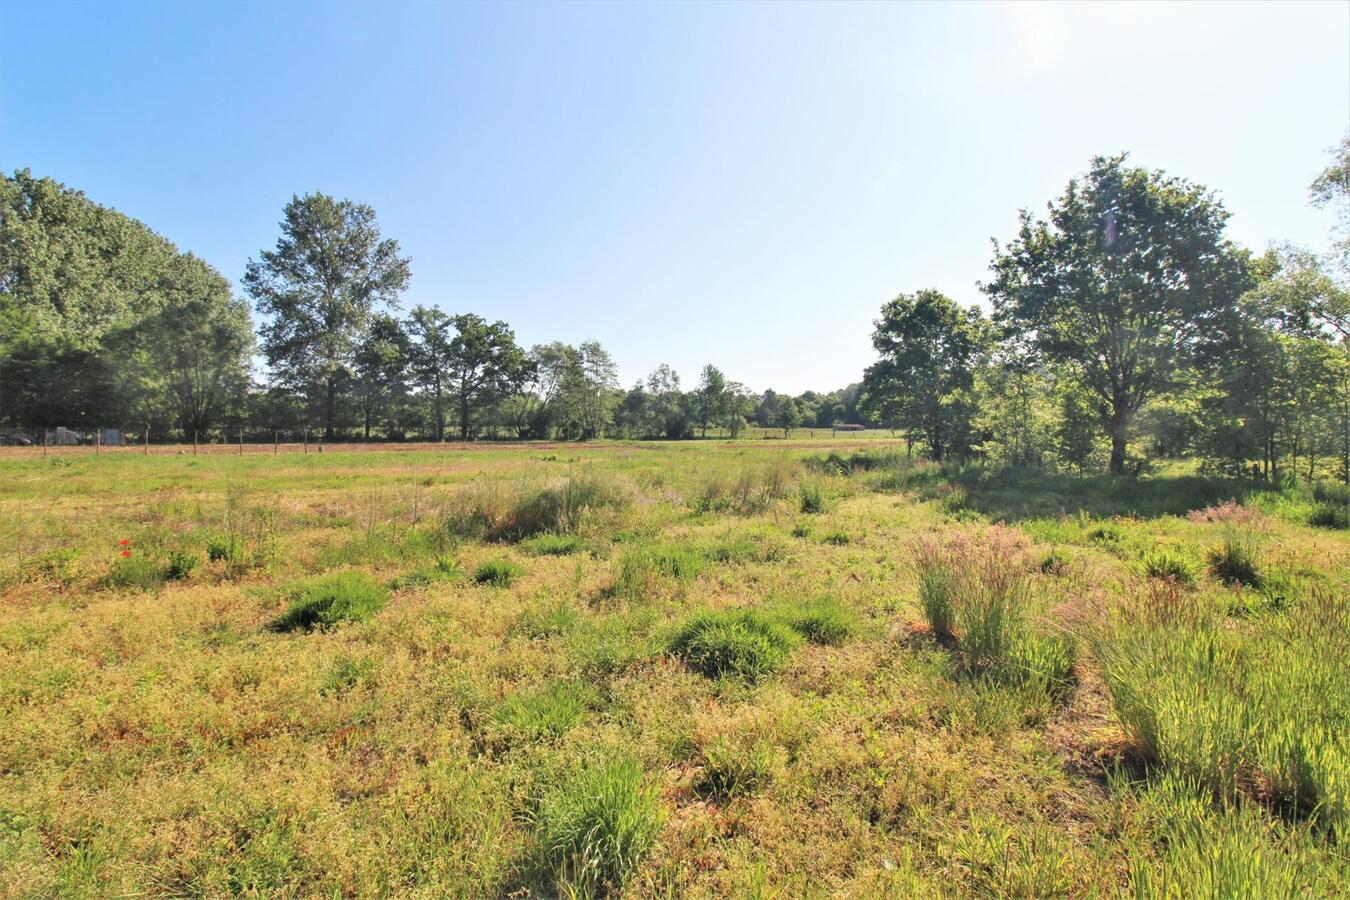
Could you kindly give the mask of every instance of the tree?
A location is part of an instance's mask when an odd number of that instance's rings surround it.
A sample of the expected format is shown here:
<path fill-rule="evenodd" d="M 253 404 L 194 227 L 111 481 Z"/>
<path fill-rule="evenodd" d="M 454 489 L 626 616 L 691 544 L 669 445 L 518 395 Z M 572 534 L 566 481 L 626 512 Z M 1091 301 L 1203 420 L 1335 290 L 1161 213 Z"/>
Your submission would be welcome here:
<path fill-rule="evenodd" d="M 685 437 L 690 428 L 684 394 L 680 388 L 680 376 L 669 365 L 662 363 L 647 377 L 646 387 L 650 398 L 649 413 L 656 436 L 671 439 L 677 439 Z"/>
<path fill-rule="evenodd" d="M 1324 208 L 1332 207 L 1337 215 L 1336 234 L 1331 256 L 1332 266 L 1340 272 L 1342 278 L 1350 278 L 1350 134 L 1347 134 L 1331 151 L 1332 161 L 1315 179 L 1310 186 L 1310 195 L 1313 205 Z"/>
<path fill-rule="evenodd" d="M 1201 186 L 1154 171 L 1125 166 L 1125 155 L 1094 158 L 1087 176 L 1071 180 L 1064 195 L 1049 205 L 1049 220 L 1034 220 L 1023 210 L 1018 237 L 994 253 L 992 281 L 983 288 L 994 301 L 997 320 L 1051 361 L 1070 365 L 1090 392 L 1111 440 L 1110 472 L 1123 474 L 1131 418 L 1149 398 L 1169 389 L 1175 374 L 1191 362 L 1207 337 L 1229 312 L 1248 283 L 1244 257 L 1223 235 L 1228 215 L 1219 201 Z"/>
<path fill-rule="evenodd" d="M 779 423 L 784 431 L 784 437 L 788 437 L 793 429 L 801 423 L 801 414 L 797 402 L 790 396 L 785 395 L 778 402 L 778 413 Z"/>
<path fill-rule="evenodd" d="M 972 423 L 976 410 L 973 393 L 976 368 L 990 341 L 989 327 L 977 308 L 963 309 L 937 290 L 923 290 L 911 295 L 900 295 L 883 306 L 871 342 L 881 358 L 865 371 L 860 407 L 870 416 L 921 433 L 934 459 L 940 460 L 950 453 L 967 454 L 972 446 Z"/>
<path fill-rule="evenodd" d="M 318 193 L 294 197 L 285 208 L 276 250 L 261 250 L 259 260 L 249 259 L 242 284 L 261 312 L 272 318 L 261 330 L 263 352 L 277 379 L 300 390 L 320 390 L 325 440 L 334 439 L 340 389 L 350 378 L 354 353 L 378 304 L 393 308 L 410 279 L 409 259 L 400 256 L 397 240 L 381 238 L 372 207 Z"/>
<path fill-rule="evenodd" d="M 706 434 L 709 423 L 717 421 L 722 415 L 727 402 L 727 382 L 722 372 L 709 363 L 702 370 L 699 384 L 694 397 L 696 411 L 701 431 L 701 436 L 706 438 Z"/>
<path fill-rule="evenodd" d="M 419 305 L 412 310 L 408 322 L 408 330 L 414 340 L 410 348 L 410 368 L 417 385 L 429 396 L 434 430 L 434 439 L 438 442 L 445 440 L 446 422 L 445 400 L 447 371 L 451 368 L 453 322 L 450 316 L 438 309 Z"/>
<path fill-rule="evenodd" d="M 355 354 L 355 373 L 362 411 L 364 439 L 369 440 L 373 423 L 383 418 L 387 437 L 402 436 L 403 420 L 399 413 L 407 397 L 409 368 L 414 355 L 412 343 L 402 323 L 392 315 L 377 312 L 372 318 L 370 325 Z"/>
<path fill-rule="evenodd" d="M 726 383 L 726 402 L 724 406 L 725 425 L 732 439 L 738 438 L 741 429 L 746 425 L 747 418 L 753 413 L 755 405 L 755 399 L 753 395 L 745 385 L 735 381 Z"/>
<path fill-rule="evenodd" d="M 461 438 L 466 440 L 470 437 L 472 417 L 481 406 L 492 399 L 511 393 L 523 383 L 527 370 L 527 360 L 524 351 L 516 344 L 513 332 L 504 321 L 490 323 L 475 314 L 461 314 L 450 318 L 457 333 L 450 343 L 447 364 L 447 379 L 453 387 L 459 404 Z"/>

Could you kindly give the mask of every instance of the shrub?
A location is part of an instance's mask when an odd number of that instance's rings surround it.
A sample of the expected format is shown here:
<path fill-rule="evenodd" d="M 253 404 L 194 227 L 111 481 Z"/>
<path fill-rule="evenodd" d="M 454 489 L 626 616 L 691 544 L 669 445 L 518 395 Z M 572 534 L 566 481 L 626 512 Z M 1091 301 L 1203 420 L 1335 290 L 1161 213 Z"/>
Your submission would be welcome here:
<path fill-rule="evenodd" d="M 565 894 L 583 897 L 618 894 L 654 842 L 662 826 L 664 816 L 655 787 L 645 782 L 640 764 L 630 757 L 625 756 L 591 764 L 542 801 L 536 819 L 537 837 L 543 859 Z"/>
<path fill-rule="evenodd" d="M 826 496 L 824 488 L 820 481 L 813 479 L 808 481 L 804 481 L 798 486 L 800 512 L 804 514 L 817 514 L 825 512 L 827 504 Z"/>
<path fill-rule="evenodd" d="M 1350 527 L 1350 508 L 1344 504 L 1330 503 L 1323 502 L 1316 505 L 1308 518 L 1308 524 L 1313 527 L 1342 530 Z"/>
<path fill-rule="evenodd" d="M 560 556 L 567 555 L 580 551 L 584 544 L 578 535 L 547 532 L 523 541 L 520 548 L 528 553 L 538 556 Z"/>
<path fill-rule="evenodd" d="M 207 539 L 207 553 L 208 559 L 212 562 L 227 562 L 231 560 L 232 556 L 232 548 L 227 538 L 213 535 Z"/>
<path fill-rule="evenodd" d="M 968 509 L 968 494 L 964 487 L 957 485 L 944 485 L 939 496 L 939 507 L 943 513 L 950 515 L 956 515 Z"/>
<path fill-rule="evenodd" d="M 832 598 L 823 598 L 791 607 L 783 611 L 782 616 L 785 623 L 810 643 L 829 645 L 842 643 L 858 631 L 858 617 L 855 611 Z"/>
<path fill-rule="evenodd" d="M 1172 579 L 1182 584 L 1190 585 L 1195 582 L 1198 572 L 1198 567 L 1189 557 L 1177 551 L 1165 549 L 1149 551 L 1144 557 L 1141 564 L 1144 572 L 1149 578 Z"/>
<path fill-rule="evenodd" d="M 388 598 L 388 590 L 364 572 L 346 571 L 317 577 L 301 583 L 294 588 L 294 598 L 287 610 L 273 624 L 274 630 L 285 631 L 333 626 L 343 621 L 360 621 L 368 618 L 383 608 Z"/>
<path fill-rule="evenodd" d="M 496 587 L 504 588 L 509 586 L 520 576 L 524 573 L 523 568 L 514 562 L 501 558 L 493 558 L 483 562 L 475 569 L 473 577 L 474 581 L 479 584 L 489 584 Z"/>
<path fill-rule="evenodd" d="M 748 746 L 723 736 L 703 750 L 703 769 L 694 787 L 700 794 L 724 799 L 753 793 L 771 779 L 777 760 L 776 749 L 768 741 L 756 740 Z"/>
<path fill-rule="evenodd" d="M 694 670 L 708 677 L 731 676 L 751 683 L 776 671 L 800 639 L 795 633 L 775 618 L 753 609 L 731 609 L 697 614 L 685 623 L 671 641 L 670 649 Z"/>
<path fill-rule="evenodd" d="M 179 580 L 187 578 L 195 569 L 199 560 L 197 553 L 186 549 L 174 549 L 169 551 L 167 563 L 165 569 L 165 579 L 170 580 Z"/>
<path fill-rule="evenodd" d="M 493 717 L 494 723 L 512 733 L 531 739 L 556 737 L 571 728 L 589 709 L 598 704 L 599 696 L 593 688 L 583 682 L 554 682 L 541 689 L 511 696 L 498 707 Z"/>
<path fill-rule="evenodd" d="M 562 534 L 575 532 L 587 516 L 597 510 L 623 508 L 631 502 L 631 496 L 615 480 L 588 469 L 572 471 L 566 478 L 545 483 L 526 481 L 510 484 L 499 481 L 482 482 L 472 486 L 457 498 L 446 521 L 446 528 L 454 533 L 477 537 L 491 541 L 517 541 L 547 532 Z"/>

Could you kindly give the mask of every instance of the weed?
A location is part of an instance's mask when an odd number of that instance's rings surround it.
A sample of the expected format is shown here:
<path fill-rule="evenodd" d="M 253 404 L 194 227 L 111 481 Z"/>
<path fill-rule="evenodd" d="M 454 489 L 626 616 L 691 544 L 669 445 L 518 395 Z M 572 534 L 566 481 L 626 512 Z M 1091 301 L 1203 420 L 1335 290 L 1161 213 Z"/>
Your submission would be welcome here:
<path fill-rule="evenodd" d="M 819 514 L 826 511 L 827 501 L 824 487 L 819 480 L 812 479 L 800 483 L 798 487 L 800 512 L 804 514 Z"/>
<path fill-rule="evenodd" d="M 1308 517 L 1308 524 L 1312 527 L 1343 530 L 1350 527 L 1350 507 L 1342 503 L 1332 503 L 1324 502 L 1316 505 Z"/>
<path fill-rule="evenodd" d="M 697 577 L 704 567 L 704 557 L 695 548 L 677 544 L 639 545 L 620 556 L 613 584 L 613 592 L 635 602 L 654 592 L 660 579 L 671 579 L 677 582 L 685 583 Z"/>
<path fill-rule="evenodd" d="M 190 576 L 198 564 L 200 556 L 194 551 L 183 549 L 174 549 L 169 551 L 164 577 L 168 580 L 182 580 Z"/>
<path fill-rule="evenodd" d="M 780 611 L 783 621 L 810 643 L 828 645 L 840 644 L 857 633 L 859 627 L 857 614 L 852 608 L 845 606 L 835 599 L 827 597 L 787 607 Z"/>
<path fill-rule="evenodd" d="M 599 696 L 593 688 L 583 682 L 553 682 L 541 689 L 515 694 L 500 704 L 493 716 L 494 722 L 508 733 L 530 740 L 536 740 L 556 737 L 567 731 L 590 709 L 599 704 Z"/>
<path fill-rule="evenodd" d="M 390 589 L 395 590 L 423 587 L 434 583 L 459 581 L 463 576 L 463 570 L 458 560 L 450 557 L 438 557 L 433 563 L 400 575 L 391 580 Z"/>
<path fill-rule="evenodd" d="M 1257 557 L 1258 553 L 1256 542 L 1239 531 L 1230 531 L 1224 535 L 1222 542 L 1207 552 L 1208 570 L 1212 576 L 1228 584 L 1241 584 L 1254 587 L 1260 587 L 1261 575 Z"/>
<path fill-rule="evenodd" d="M 495 541 L 517 541 L 548 532 L 563 534 L 576 532 L 588 515 L 600 510 L 625 508 L 632 501 L 629 492 L 610 476 L 586 468 L 572 471 L 563 479 L 541 483 L 527 480 L 512 484 L 496 481 L 480 483 L 464 491 L 456 500 L 445 524 L 452 533 Z"/>
<path fill-rule="evenodd" d="M 584 546 L 580 537 L 572 534 L 562 534 L 547 532 L 525 540 L 519 545 L 524 552 L 537 556 L 558 556 L 569 555 L 580 551 Z"/>
<path fill-rule="evenodd" d="M 829 545 L 840 546 L 845 546 L 850 544 L 852 539 L 848 533 L 841 531 L 833 531 L 828 533 L 822 538 L 822 542 Z"/>
<path fill-rule="evenodd" d="M 1142 569 L 1149 578 L 1173 579 L 1182 584 L 1189 585 L 1194 584 L 1198 574 L 1198 566 L 1190 557 L 1176 550 L 1158 549 L 1145 554 L 1141 562 Z"/>
<path fill-rule="evenodd" d="M 778 763 L 778 750 L 765 740 L 755 740 L 748 743 L 721 736 L 703 750 L 703 769 L 694 787 L 701 795 L 724 799 L 754 793 L 770 780 Z"/>

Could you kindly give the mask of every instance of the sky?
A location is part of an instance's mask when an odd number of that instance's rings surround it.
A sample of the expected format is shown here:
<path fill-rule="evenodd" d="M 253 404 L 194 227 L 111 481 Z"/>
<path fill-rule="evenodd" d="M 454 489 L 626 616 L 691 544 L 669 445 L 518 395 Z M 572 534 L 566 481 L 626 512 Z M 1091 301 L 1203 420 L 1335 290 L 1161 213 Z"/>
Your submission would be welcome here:
<path fill-rule="evenodd" d="M 871 323 L 887 298 L 931 286 L 966 304 L 981 303 L 993 239 L 1011 239 L 1021 207 L 1039 211 L 1098 155 L 1128 151 L 1134 163 L 1191 179 L 1216 190 L 1231 213 L 1230 237 L 1257 250 L 1285 240 L 1317 249 L 1327 245 L 1331 217 L 1307 205 L 1307 186 L 1350 125 L 1350 4 L 945 4 L 597 3 L 593 4 L 0 2 L 0 168 L 49 176 L 142 221 L 238 283 L 248 259 L 275 245 L 282 208 L 294 194 L 319 191 L 368 203 L 411 260 L 413 279 L 402 301 L 508 321 L 521 343 L 602 341 L 627 384 L 669 362 L 691 387 L 706 362 L 756 390 L 828 391 L 858 380 L 871 360 Z"/>

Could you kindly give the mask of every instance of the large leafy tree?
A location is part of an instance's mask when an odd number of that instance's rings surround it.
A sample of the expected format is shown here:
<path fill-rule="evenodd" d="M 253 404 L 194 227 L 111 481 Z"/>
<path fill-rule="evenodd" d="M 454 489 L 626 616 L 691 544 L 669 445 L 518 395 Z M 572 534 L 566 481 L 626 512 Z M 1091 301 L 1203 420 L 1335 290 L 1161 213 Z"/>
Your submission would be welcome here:
<path fill-rule="evenodd" d="M 408 330 L 414 339 L 410 349 L 410 366 L 415 381 L 430 402 L 435 441 L 444 441 L 446 428 L 446 396 L 450 391 L 446 378 L 451 366 L 454 325 L 450 316 L 437 308 L 418 305 L 412 310 L 408 322 Z"/>
<path fill-rule="evenodd" d="M 701 431 L 701 436 L 705 437 L 709 423 L 716 423 L 722 418 L 728 403 L 727 382 L 724 374 L 715 366 L 708 364 L 703 368 L 694 398 L 694 405 Z"/>
<path fill-rule="evenodd" d="M 940 460 L 951 453 L 967 454 L 973 441 L 972 422 L 977 409 L 973 396 L 976 369 L 991 340 L 988 324 L 977 308 L 965 309 L 937 290 L 922 290 L 912 295 L 900 295 L 884 305 L 875 326 L 872 343 L 881 358 L 866 370 L 859 406 L 868 416 L 921 433 L 933 457 Z"/>
<path fill-rule="evenodd" d="M 1238 297 L 1248 285 L 1244 256 L 1223 236 L 1228 214 L 1218 200 L 1203 187 L 1162 173 L 1126 165 L 1125 155 L 1095 158 L 1086 176 L 1071 180 L 1064 194 L 1048 206 L 1048 219 L 1036 220 L 1023 210 L 1018 237 L 996 251 L 991 267 L 995 277 L 983 287 L 994 302 L 998 320 L 1048 359 L 1071 366 L 1090 393 L 1111 440 L 1110 471 L 1123 473 L 1131 419 L 1146 401 L 1166 391 L 1232 312 Z"/>
<path fill-rule="evenodd" d="M 409 259 L 401 256 L 397 240 L 382 238 L 371 206 L 316 193 L 295 197 L 286 205 L 280 226 L 282 233 L 274 250 L 262 250 L 258 260 L 249 260 L 242 283 L 260 312 L 272 318 L 261 328 L 263 352 L 276 378 L 294 389 L 319 392 L 325 439 L 334 439 L 340 391 L 351 380 L 354 355 L 377 306 L 394 307 L 410 279 Z"/>
<path fill-rule="evenodd" d="M 402 436 L 404 428 L 403 408 L 406 404 L 412 344 L 402 322 L 387 313 L 376 313 L 355 354 L 356 383 L 361 405 L 364 438 L 370 440 L 372 425 L 383 421 L 387 437 Z"/>
<path fill-rule="evenodd" d="M 475 413 L 487 404 L 514 393 L 528 378 L 529 364 L 526 354 L 516 343 L 513 331 L 502 321 L 490 323 L 475 314 L 462 314 L 451 317 L 450 322 L 456 330 L 456 336 L 450 341 L 446 373 L 459 405 L 461 439 L 469 439 Z"/>

